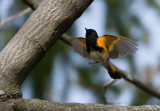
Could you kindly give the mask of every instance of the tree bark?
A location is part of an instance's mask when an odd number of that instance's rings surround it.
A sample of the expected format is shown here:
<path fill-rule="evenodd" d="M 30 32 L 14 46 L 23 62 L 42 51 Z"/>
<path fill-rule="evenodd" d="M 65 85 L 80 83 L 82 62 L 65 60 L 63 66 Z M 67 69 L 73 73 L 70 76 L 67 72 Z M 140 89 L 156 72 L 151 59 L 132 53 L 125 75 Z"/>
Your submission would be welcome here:
<path fill-rule="evenodd" d="M 4 102 L 0 102 L 0 110 L 3 111 L 21 111 L 160 111 L 160 106 L 151 106 L 147 105 L 141 106 L 113 106 L 109 105 L 95 104 L 88 104 L 70 103 L 56 103 L 44 101 L 37 99 L 25 100 L 27 99 L 19 99 L 15 100 L 11 100 Z"/>
<path fill-rule="evenodd" d="M 31 16 L 23 26 L 6 46 L 0 54 L 0 101 L 2 101 L 13 98 L 21 98 L 22 96 L 20 88 L 21 85 L 29 73 L 45 54 L 48 50 L 56 41 L 73 23 L 83 12 L 91 3 L 94 0 L 43 0 L 41 4 L 40 5 Z"/>

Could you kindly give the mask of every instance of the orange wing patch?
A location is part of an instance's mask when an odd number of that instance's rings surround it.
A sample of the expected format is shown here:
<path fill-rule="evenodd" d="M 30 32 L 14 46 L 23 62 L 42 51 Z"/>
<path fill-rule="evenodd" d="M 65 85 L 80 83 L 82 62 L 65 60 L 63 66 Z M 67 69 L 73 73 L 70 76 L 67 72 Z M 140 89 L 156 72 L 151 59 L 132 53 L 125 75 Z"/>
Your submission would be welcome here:
<path fill-rule="evenodd" d="M 102 47 L 107 55 L 108 55 L 108 51 L 105 43 L 105 38 L 101 37 L 100 36 L 97 40 L 97 45 L 98 47 Z"/>
<path fill-rule="evenodd" d="M 99 41 L 99 45 L 103 44 L 102 46 L 104 47 L 105 46 L 109 52 L 109 58 L 113 59 L 117 58 L 121 56 L 124 56 L 131 53 L 135 53 L 136 49 L 137 51 L 136 45 L 137 47 L 136 40 L 127 38 L 126 37 L 116 36 L 109 35 L 105 35 L 101 37 L 96 40 Z"/>

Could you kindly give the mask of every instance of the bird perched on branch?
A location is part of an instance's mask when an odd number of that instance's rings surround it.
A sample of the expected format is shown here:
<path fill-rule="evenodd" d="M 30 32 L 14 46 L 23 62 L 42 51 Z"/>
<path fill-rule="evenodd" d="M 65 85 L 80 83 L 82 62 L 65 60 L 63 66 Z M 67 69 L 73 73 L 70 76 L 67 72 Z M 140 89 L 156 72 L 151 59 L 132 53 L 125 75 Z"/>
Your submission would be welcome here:
<path fill-rule="evenodd" d="M 99 63 L 106 68 L 111 78 L 115 79 L 119 79 L 121 78 L 121 74 L 119 73 L 117 69 L 110 61 L 110 59 L 115 59 L 121 56 L 124 56 L 131 53 L 135 53 L 136 49 L 137 50 L 136 46 L 137 46 L 136 40 L 127 38 L 126 37 L 109 35 L 105 35 L 99 38 L 97 32 L 93 29 L 86 29 L 86 34 L 85 38 L 71 38 L 70 40 L 73 47 L 74 51 L 78 53 L 84 57 L 88 58 L 95 61 L 95 62 Z"/>

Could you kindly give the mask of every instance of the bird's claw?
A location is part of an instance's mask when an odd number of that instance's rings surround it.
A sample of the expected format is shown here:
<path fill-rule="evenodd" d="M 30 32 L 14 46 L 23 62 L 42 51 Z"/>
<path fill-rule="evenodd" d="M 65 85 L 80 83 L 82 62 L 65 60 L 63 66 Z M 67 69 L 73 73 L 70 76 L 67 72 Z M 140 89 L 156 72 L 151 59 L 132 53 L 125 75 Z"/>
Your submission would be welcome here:
<path fill-rule="evenodd" d="M 89 62 L 89 64 L 94 65 L 95 63 L 99 63 L 97 62 Z"/>

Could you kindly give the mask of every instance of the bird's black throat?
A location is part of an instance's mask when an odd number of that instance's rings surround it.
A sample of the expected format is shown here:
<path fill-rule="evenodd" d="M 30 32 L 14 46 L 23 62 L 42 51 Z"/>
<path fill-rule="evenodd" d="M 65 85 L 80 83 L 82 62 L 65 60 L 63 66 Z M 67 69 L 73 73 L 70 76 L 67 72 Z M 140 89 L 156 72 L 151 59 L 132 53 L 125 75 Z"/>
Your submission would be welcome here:
<path fill-rule="evenodd" d="M 91 50 L 96 50 L 101 51 L 101 48 L 97 46 L 97 41 L 98 35 L 96 31 L 92 29 L 86 29 L 86 43 L 87 51 L 89 54 Z"/>

